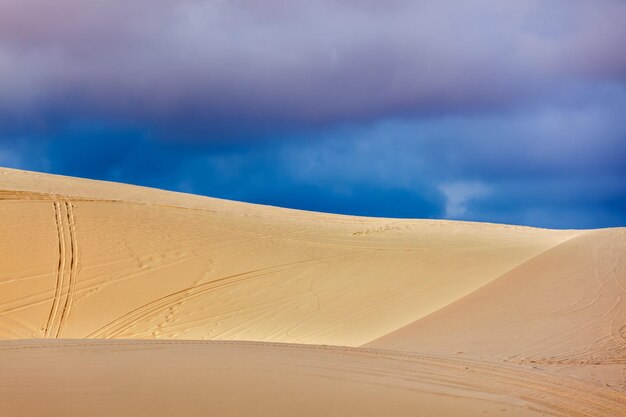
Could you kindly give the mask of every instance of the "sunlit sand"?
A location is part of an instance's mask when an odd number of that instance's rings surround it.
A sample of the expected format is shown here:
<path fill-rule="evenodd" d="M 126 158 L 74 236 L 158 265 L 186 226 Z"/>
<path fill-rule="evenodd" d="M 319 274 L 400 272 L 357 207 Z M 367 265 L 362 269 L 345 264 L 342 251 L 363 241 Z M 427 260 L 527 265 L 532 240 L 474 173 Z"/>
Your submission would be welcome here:
<path fill-rule="evenodd" d="M 465 416 L 625 416 L 626 400 L 626 228 L 580 231 L 562 231 L 483 223 L 353 217 L 276 208 L 125 185 L 0 168 L 0 339 L 0 403 L 1 416 L 170 415 Z"/>

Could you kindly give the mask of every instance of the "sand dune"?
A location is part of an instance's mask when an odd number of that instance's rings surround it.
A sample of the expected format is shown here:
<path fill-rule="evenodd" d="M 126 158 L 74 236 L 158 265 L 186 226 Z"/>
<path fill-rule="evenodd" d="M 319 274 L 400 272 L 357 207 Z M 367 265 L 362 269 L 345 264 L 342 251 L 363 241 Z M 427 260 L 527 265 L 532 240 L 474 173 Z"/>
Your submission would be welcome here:
<path fill-rule="evenodd" d="M 48 416 L 97 415 L 376 415 L 465 416 L 486 415 L 623 416 L 626 409 L 626 241 L 624 228 L 589 231 L 560 231 L 484 223 L 368 218 L 317 213 L 241 203 L 139 187 L 0 168 L 0 340 L 0 375 L 0 415 Z"/>
<path fill-rule="evenodd" d="M 462 352 L 464 356 L 532 365 L 546 369 L 591 377 L 614 388 L 626 391 L 626 228 L 590 231 L 553 248 L 512 270 L 479 290 L 420 320 L 368 344 L 367 346 L 443 354 Z"/>
<path fill-rule="evenodd" d="M 0 203 L 7 226 L 0 241 L 5 260 L 0 266 L 0 337 L 13 338 L 47 337 L 224 339 L 310 343 L 356 346 L 369 342 L 437 310 L 466 295 L 541 252 L 579 233 L 459 222 L 376 219 L 330 215 L 235 203 L 101 182 L 87 182 L 81 180 L 5 170 Z"/>

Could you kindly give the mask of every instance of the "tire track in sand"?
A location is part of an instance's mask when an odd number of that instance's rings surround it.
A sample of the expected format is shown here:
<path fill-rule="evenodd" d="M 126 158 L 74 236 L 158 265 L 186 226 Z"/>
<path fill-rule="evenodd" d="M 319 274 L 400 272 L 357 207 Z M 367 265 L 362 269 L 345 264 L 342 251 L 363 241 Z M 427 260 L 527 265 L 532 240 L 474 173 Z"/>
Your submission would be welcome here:
<path fill-rule="evenodd" d="M 65 273 L 65 252 L 66 246 L 64 233 L 63 218 L 61 210 L 61 204 L 57 201 L 54 202 L 55 216 L 55 221 L 57 230 L 58 244 L 59 260 L 57 268 L 56 283 L 54 297 L 52 306 L 48 318 L 44 333 L 47 339 L 53 331 L 53 327 L 55 319 L 60 302 L 61 295 Z"/>
<path fill-rule="evenodd" d="M 77 243 L 75 222 L 72 203 L 69 201 L 65 202 L 69 230 L 70 242 L 70 265 L 68 290 L 64 306 L 59 323 L 59 326 L 56 337 L 60 337 L 67 323 L 67 320 L 69 316 L 76 284 L 78 253 L 78 247 Z"/>
<path fill-rule="evenodd" d="M 212 281 L 199 285 L 186 288 L 164 296 L 136 308 L 126 313 L 89 334 L 84 338 L 111 338 L 119 335 L 136 324 L 147 318 L 159 313 L 172 306 L 202 295 L 214 290 L 246 281 L 251 279 L 258 278 L 282 272 L 299 269 L 307 266 L 314 265 L 345 256 L 346 255 L 335 255 L 327 257 L 303 260 L 259 269 L 236 274 L 216 279 Z"/>
<path fill-rule="evenodd" d="M 46 324 L 44 332 L 46 338 L 59 338 L 62 334 L 67 322 L 72 304 L 73 295 L 75 290 L 78 261 L 78 246 L 76 236 L 76 229 L 72 203 L 69 201 L 54 201 L 55 217 L 55 221 L 57 229 L 59 260 L 57 270 L 55 289 L 51 309 Z"/>

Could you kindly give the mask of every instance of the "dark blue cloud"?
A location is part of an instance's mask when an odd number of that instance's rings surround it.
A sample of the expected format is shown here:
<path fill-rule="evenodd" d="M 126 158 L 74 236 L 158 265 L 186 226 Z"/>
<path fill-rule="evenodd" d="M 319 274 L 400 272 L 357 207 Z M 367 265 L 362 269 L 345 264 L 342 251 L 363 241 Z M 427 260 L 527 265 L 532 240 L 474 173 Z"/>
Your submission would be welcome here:
<path fill-rule="evenodd" d="M 626 225 L 626 127 L 620 118 L 626 108 L 626 100 L 591 102 L 583 107 L 557 109 L 549 107 L 511 113 L 418 119 L 396 119 L 279 135 L 254 142 L 181 143 L 158 139 L 140 128 L 100 123 L 77 124 L 55 137 L 23 139 L 17 142 L 0 141 L 5 155 L 13 155 L 16 166 L 84 177 L 119 181 L 231 199 L 303 209 L 372 216 L 464 219 L 563 228 L 584 228 Z"/>

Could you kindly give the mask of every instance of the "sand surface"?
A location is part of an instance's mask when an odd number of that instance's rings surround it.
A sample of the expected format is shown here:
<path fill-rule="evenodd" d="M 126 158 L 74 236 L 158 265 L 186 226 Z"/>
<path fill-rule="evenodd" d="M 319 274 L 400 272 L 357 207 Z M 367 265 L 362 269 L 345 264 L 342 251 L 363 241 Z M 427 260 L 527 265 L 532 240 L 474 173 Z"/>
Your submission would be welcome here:
<path fill-rule="evenodd" d="M 373 347 L 442 354 L 453 354 L 462 352 L 463 356 L 532 366 L 536 368 L 594 379 L 598 383 L 626 393 L 626 232 L 623 228 L 590 231 L 553 248 L 505 274 L 498 279 L 458 301 L 420 320 L 368 344 Z"/>
<path fill-rule="evenodd" d="M 0 399 L 0 415 L 33 416 L 110 415 L 156 416 L 183 415 L 361 415 L 462 416 L 491 415 L 624 416 L 626 408 L 626 240 L 624 228 L 589 231 L 560 231 L 484 223 L 368 218 L 317 213 L 241 203 L 125 185 L 0 168 L 0 340 Z"/>
<path fill-rule="evenodd" d="M 552 415 L 621 416 L 623 397 L 574 379 L 560 378 L 533 371 L 453 358 L 371 349 L 253 342 L 187 341 L 70 341 L 5 342 L 0 348 L 0 363 L 5 377 L 0 380 L 0 391 L 10 400 L 0 405 L 7 415 L 47 416 L 122 415 L 145 416 L 262 415 L 347 416 L 477 416 L 547 416 Z M 68 400 L 75 400 L 69 408 Z"/>

